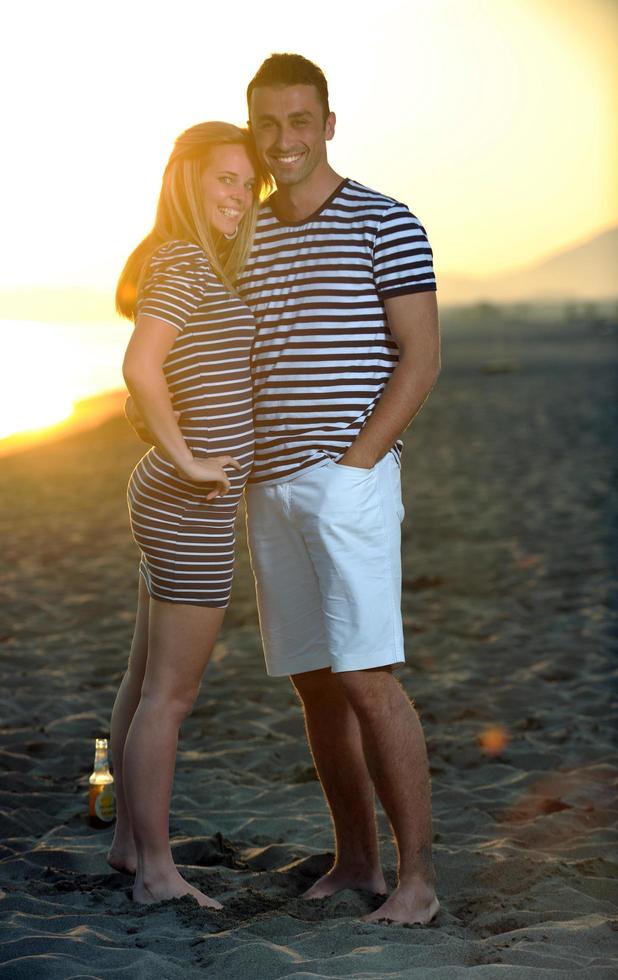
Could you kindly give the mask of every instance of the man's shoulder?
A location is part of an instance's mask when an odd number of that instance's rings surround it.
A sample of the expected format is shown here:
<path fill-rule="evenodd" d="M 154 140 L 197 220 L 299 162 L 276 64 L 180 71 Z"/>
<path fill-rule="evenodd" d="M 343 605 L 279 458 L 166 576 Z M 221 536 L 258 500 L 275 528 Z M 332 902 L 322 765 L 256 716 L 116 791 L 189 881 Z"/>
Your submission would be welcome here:
<path fill-rule="evenodd" d="M 351 199 L 361 202 L 375 203 L 378 206 L 382 206 L 388 208 L 400 203 L 397 199 L 374 188 L 370 187 L 350 178 L 342 190 Z"/>
<path fill-rule="evenodd" d="M 407 205 L 394 197 L 349 178 L 342 190 L 341 195 L 351 207 L 355 205 L 360 209 L 368 208 L 382 215 L 394 209 L 409 210 Z"/>
<path fill-rule="evenodd" d="M 412 236 L 427 239 L 427 234 L 423 223 L 416 213 L 412 211 L 409 205 L 394 197 L 354 181 L 348 181 L 350 198 L 357 201 L 357 215 L 362 218 L 366 216 L 365 224 L 374 228 L 375 234 L 391 239 L 403 236 Z"/>

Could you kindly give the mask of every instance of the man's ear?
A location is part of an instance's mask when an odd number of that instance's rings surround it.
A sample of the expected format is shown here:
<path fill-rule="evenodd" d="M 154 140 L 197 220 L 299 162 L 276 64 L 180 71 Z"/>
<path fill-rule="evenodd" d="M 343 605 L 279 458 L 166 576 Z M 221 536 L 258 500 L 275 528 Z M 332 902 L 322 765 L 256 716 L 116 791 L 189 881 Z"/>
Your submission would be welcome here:
<path fill-rule="evenodd" d="M 332 140 L 335 132 L 336 116 L 334 112 L 330 112 L 326 119 L 325 124 L 325 140 Z"/>

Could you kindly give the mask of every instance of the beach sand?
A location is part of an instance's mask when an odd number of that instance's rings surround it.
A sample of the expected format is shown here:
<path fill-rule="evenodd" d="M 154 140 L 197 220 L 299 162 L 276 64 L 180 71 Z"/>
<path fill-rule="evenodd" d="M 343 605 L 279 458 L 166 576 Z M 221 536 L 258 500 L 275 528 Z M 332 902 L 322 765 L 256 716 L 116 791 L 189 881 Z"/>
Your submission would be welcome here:
<path fill-rule="evenodd" d="M 5 611 L 1 632 L 0 978 L 129 978 L 133 980 L 317 978 L 603 979 L 618 976 L 616 748 L 609 714 L 617 699 L 611 647 L 616 635 L 616 605 L 611 605 L 612 457 L 615 450 L 615 337 L 573 325 L 495 312 L 476 322 L 469 314 L 449 317 L 445 334 L 445 366 L 438 386 L 405 440 L 404 606 L 408 659 L 398 676 L 420 711 L 427 738 L 432 772 L 436 863 L 442 909 L 429 928 L 363 923 L 359 916 L 377 906 L 375 896 L 348 892 L 311 904 L 298 896 L 330 863 L 331 836 L 328 816 L 307 750 L 299 707 L 286 680 L 265 677 L 250 572 L 241 529 L 236 584 L 229 613 L 194 712 L 182 729 L 171 821 L 174 854 L 189 879 L 225 903 L 222 912 L 202 911 L 189 898 L 146 909 L 130 902 L 130 879 L 109 870 L 103 858 L 112 833 L 86 825 L 87 789 L 95 736 L 107 733 L 112 702 L 125 664 L 131 634 L 137 581 L 137 553 L 128 530 L 125 498 L 126 478 L 142 450 L 123 420 L 3 459 L 1 483 Z M 387 876 L 392 884 L 396 861 L 385 821 L 378 819 Z"/>

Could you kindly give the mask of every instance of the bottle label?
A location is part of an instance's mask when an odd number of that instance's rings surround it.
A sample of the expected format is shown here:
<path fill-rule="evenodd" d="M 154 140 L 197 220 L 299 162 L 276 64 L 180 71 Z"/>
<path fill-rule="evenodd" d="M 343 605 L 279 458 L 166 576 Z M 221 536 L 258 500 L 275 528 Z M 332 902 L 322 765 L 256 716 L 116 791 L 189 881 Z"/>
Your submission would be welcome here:
<path fill-rule="evenodd" d="M 111 786 L 106 786 L 97 796 L 94 802 L 94 807 L 95 815 L 101 820 L 105 822 L 113 822 L 115 815 L 115 803 L 114 794 Z"/>

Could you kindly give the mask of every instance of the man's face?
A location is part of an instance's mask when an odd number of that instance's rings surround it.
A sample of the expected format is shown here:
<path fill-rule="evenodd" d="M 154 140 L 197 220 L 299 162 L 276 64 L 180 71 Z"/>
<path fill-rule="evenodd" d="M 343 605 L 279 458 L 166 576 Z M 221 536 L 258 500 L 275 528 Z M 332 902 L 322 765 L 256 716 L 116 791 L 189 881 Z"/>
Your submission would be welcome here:
<path fill-rule="evenodd" d="M 331 139 L 334 133 L 335 117 L 331 112 L 324 121 L 323 109 L 314 85 L 291 85 L 293 86 L 258 87 L 253 90 L 249 107 L 250 123 L 258 154 L 263 164 L 274 176 L 278 186 L 293 186 L 306 181 L 319 165 L 327 162 L 326 141 Z"/>

